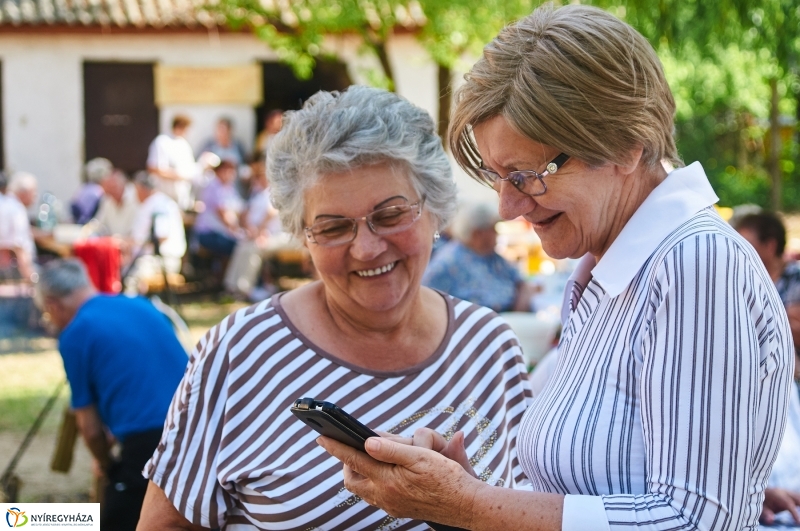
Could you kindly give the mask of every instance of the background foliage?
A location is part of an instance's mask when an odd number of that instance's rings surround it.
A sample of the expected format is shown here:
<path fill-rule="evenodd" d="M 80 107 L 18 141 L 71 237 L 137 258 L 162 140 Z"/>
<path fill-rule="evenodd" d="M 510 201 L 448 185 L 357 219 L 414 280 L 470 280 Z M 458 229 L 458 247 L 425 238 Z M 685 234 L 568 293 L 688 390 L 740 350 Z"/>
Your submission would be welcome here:
<path fill-rule="evenodd" d="M 676 132 L 680 154 L 686 162 L 701 161 L 724 205 L 748 203 L 800 211 L 800 168 L 797 120 L 800 112 L 800 3 L 796 0 L 587 0 L 632 24 L 652 43 L 661 58 L 677 101 Z M 531 12 L 540 2 L 536 0 L 213 0 L 213 9 L 223 13 L 233 27 L 250 26 L 301 78 L 310 76 L 315 61 L 325 55 L 325 35 L 346 33 L 360 36 L 365 53 L 374 53 L 382 69 L 370 78 L 374 83 L 392 89 L 393 71 L 385 47 L 396 31 L 412 31 L 439 67 L 440 132 L 446 131 L 453 71 L 467 66 L 502 26 Z"/>

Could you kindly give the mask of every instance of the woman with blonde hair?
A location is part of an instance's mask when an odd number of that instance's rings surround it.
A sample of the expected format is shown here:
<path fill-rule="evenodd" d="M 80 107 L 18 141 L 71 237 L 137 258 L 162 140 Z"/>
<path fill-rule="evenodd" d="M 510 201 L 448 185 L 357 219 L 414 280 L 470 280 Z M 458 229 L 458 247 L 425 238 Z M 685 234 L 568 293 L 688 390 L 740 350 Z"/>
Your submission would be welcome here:
<path fill-rule="evenodd" d="M 521 216 L 533 224 L 547 254 L 557 258 L 581 258 L 566 290 L 562 318 L 564 325 L 555 372 L 523 418 L 516 450 L 534 491 L 504 491 L 478 482 L 469 471 L 433 450 L 443 444 L 440 434 L 419 429 L 411 442 L 372 438 L 366 442 L 367 455 L 322 437 L 319 442 L 343 462 L 346 488 L 394 515 L 415 517 L 471 529 L 596 531 L 697 529 L 708 530 L 757 529 L 766 484 L 783 432 L 792 368 L 792 338 L 780 299 L 756 252 L 713 211 L 716 196 L 698 162 L 682 168 L 673 137 L 674 102 L 655 51 L 636 30 L 600 9 L 578 5 L 555 8 L 547 4 L 501 32 L 486 48 L 456 98 L 450 141 L 456 160 L 475 178 L 493 186 L 500 196 L 500 215 L 508 220 Z"/>

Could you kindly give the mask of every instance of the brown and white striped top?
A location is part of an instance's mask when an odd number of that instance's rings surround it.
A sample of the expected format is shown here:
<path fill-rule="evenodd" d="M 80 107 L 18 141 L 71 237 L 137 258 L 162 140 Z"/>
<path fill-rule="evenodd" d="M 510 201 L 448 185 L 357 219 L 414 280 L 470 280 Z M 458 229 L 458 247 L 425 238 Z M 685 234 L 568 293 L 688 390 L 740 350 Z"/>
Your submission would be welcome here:
<path fill-rule="evenodd" d="M 310 343 L 286 317 L 279 296 L 234 313 L 207 333 L 193 353 L 186 374 L 174 397 L 159 446 L 143 473 L 160 486 L 176 507 L 191 523 L 230 530 L 254 529 L 309 530 L 381 529 L 424 530 L 429 528 L 420 521 L 396 519 L 343 489 L 342 465 L 314 442 L 318 435 L 291 414 L 289 408 L 297 398 L 308 396 L 336 403 L 370 428 L 410 436 L 417 427 L 428 427 L 448 436 L 459 430 L 465 431 L 467 450 L 477 474 L 490 483 L 514 488 L 527 483 L 514 451 L 520 419 L 532 398 L 517 338 L 507 325 L 491 310 L 444 295 L 449 313 L 447 334 L 435 353 L 423 363 L 403 371 L 382 372 L 366 370 L 346 363 Z"/>

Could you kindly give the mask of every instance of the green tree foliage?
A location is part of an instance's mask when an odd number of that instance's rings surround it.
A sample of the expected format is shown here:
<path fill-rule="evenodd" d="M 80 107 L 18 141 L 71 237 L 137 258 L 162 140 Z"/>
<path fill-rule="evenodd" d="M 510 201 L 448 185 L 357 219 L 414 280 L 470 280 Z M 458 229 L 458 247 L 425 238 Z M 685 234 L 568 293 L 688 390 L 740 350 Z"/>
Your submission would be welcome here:
<path fill-rule="evenodd" d="M 381 64 L 384 78 L 381 83 L 388 88 L 393 87 L 393 73 L 386 51 L 386 44 L 390 35 L 397 27 L 414 22 L 414 12 L 409 10 L 401 3 L 390 0 L 213 0 L 206 7 L 223 15 L 232 28 L 251 27 L 254 33 L 275 51 L 281 61 L 291 66 L 299 78 L 306 79 L 311 76 L 317 58 L 326 54 L 323 41 L 327 35 L 355 34 L 361 37 L 364 46 L 375 54 Z"/>
<path fill-rule="evenodd" d="M 374 84 L 392 89 L 394 85 L 393 69 L 387 53 L 387 43 L 393 31 L 405 27 L 414 33 L 439 67 L 439 90 L 440 96 L 439 131 L 443 138 L 449 119 L 452 73 L 464 54 L 477 55 L 486 43 L 490 41 L 504 25 L 529 13 L 539 2 L 535 0 L 487 0 L 483 2 L 472 0 L 214 0 L 208 5 L 210 9 L 222 14 L 233 28 L 249 27 L 278 54 L 279 59 L 293 68 L 297 76 L 304 79 L 311 76 L 316 59 L 324 53 L 324 40 L 326 36 L 340 34 L 355 34 L 361 36 L 365 49 L 374 53 L 381 65 L 381 71 L 377 77 L 373 71 L 369 77 Z"/>
<path fill-rule="evenodd" d="M 723 203 L 734 204 L 746 202 L 800 209 L 800 173 L 797 169 L 798 138 L 781 117 L 800 117 L 800 86 L 798 82 L 800 47 L 800 4 L 794 0 L 593 0 L 594 4 L 605 8 L 629 22 L 647 37 L 660 53 L 679 106 L 676 126 L 680 151 L 686 160 L 700 160 L 706 167 Z"/>
<path fill-rule="evenodd" d="M 724 205 L 753 202 L 766 206 L 770 203 L 770 190 L 783 183 L 781 198 L 788 208 L 800 211 L 800 165 L 798 161 L 798 134 L 784 123 L 787 117 L 800 117 L 800 4 L 795 0 L 583 0 L 606 9 L 630 23 L 651 41 L 662 59 L 678 105 L 676 128 L 680 153 L 687 162 L 702 161 Z M 278 54 L 280 60 L 292 66 L 299 78 L 309 78 L 317 59 L 325 55 L 324 39 L 330 35 L 357 35 L 362 39 L 363 49 L 375 54 L 381 65 L 380 75 L 369 77 L 374 83 L 391 89 L 394 77 L 386 49 L 392 33 L 404 28 L 414 33 L 439 67 L 440 133 L 446 130 L 450 104 L 450 85 L 453 69 L 464 69 L 463 57 L 475 57 L 504 25 L 530 13 L 541 0 L 212 0 L 212 9 L 223 14 L 232 27 L 248 26 Z M 770 147 L 774 144 L 780 146 L 770 166 Z"/>

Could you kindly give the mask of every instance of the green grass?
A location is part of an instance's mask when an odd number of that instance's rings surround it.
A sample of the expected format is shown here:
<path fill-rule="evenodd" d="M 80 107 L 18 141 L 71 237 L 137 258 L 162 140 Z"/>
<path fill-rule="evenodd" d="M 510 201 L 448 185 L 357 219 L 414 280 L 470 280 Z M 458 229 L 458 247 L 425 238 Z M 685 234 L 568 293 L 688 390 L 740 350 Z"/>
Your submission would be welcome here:
<path fill-rule="evenodd" d="M 65 376 L 60 355 L 53 350 L 43 352 L 0 355 L 0 372 L 3 376 L 3 384 L 0 388 L 0 432 L 26 432 L 33 423 L 39 413 Z M 57 427 L 60 416 L 52 413 L 48 416 L 42 428 L 45 431 L 54 431 Z M 66 385 L 61 391 L 59 400 L 53 411 L 60 411 L 68 403 L 69 389 Z"/>
<path fill-rule="evenodd" d="M 179 309 L 182 316 L 187 323 L 190 329 L 201 329 L 201 335 L 205 333 L 208 329 L 217 324 L 225 317 L 239 309 L 250 305 L 249 303 L 243 302 L 233 302 L 217 303 L 205 302 L 182 305 Z"/>

